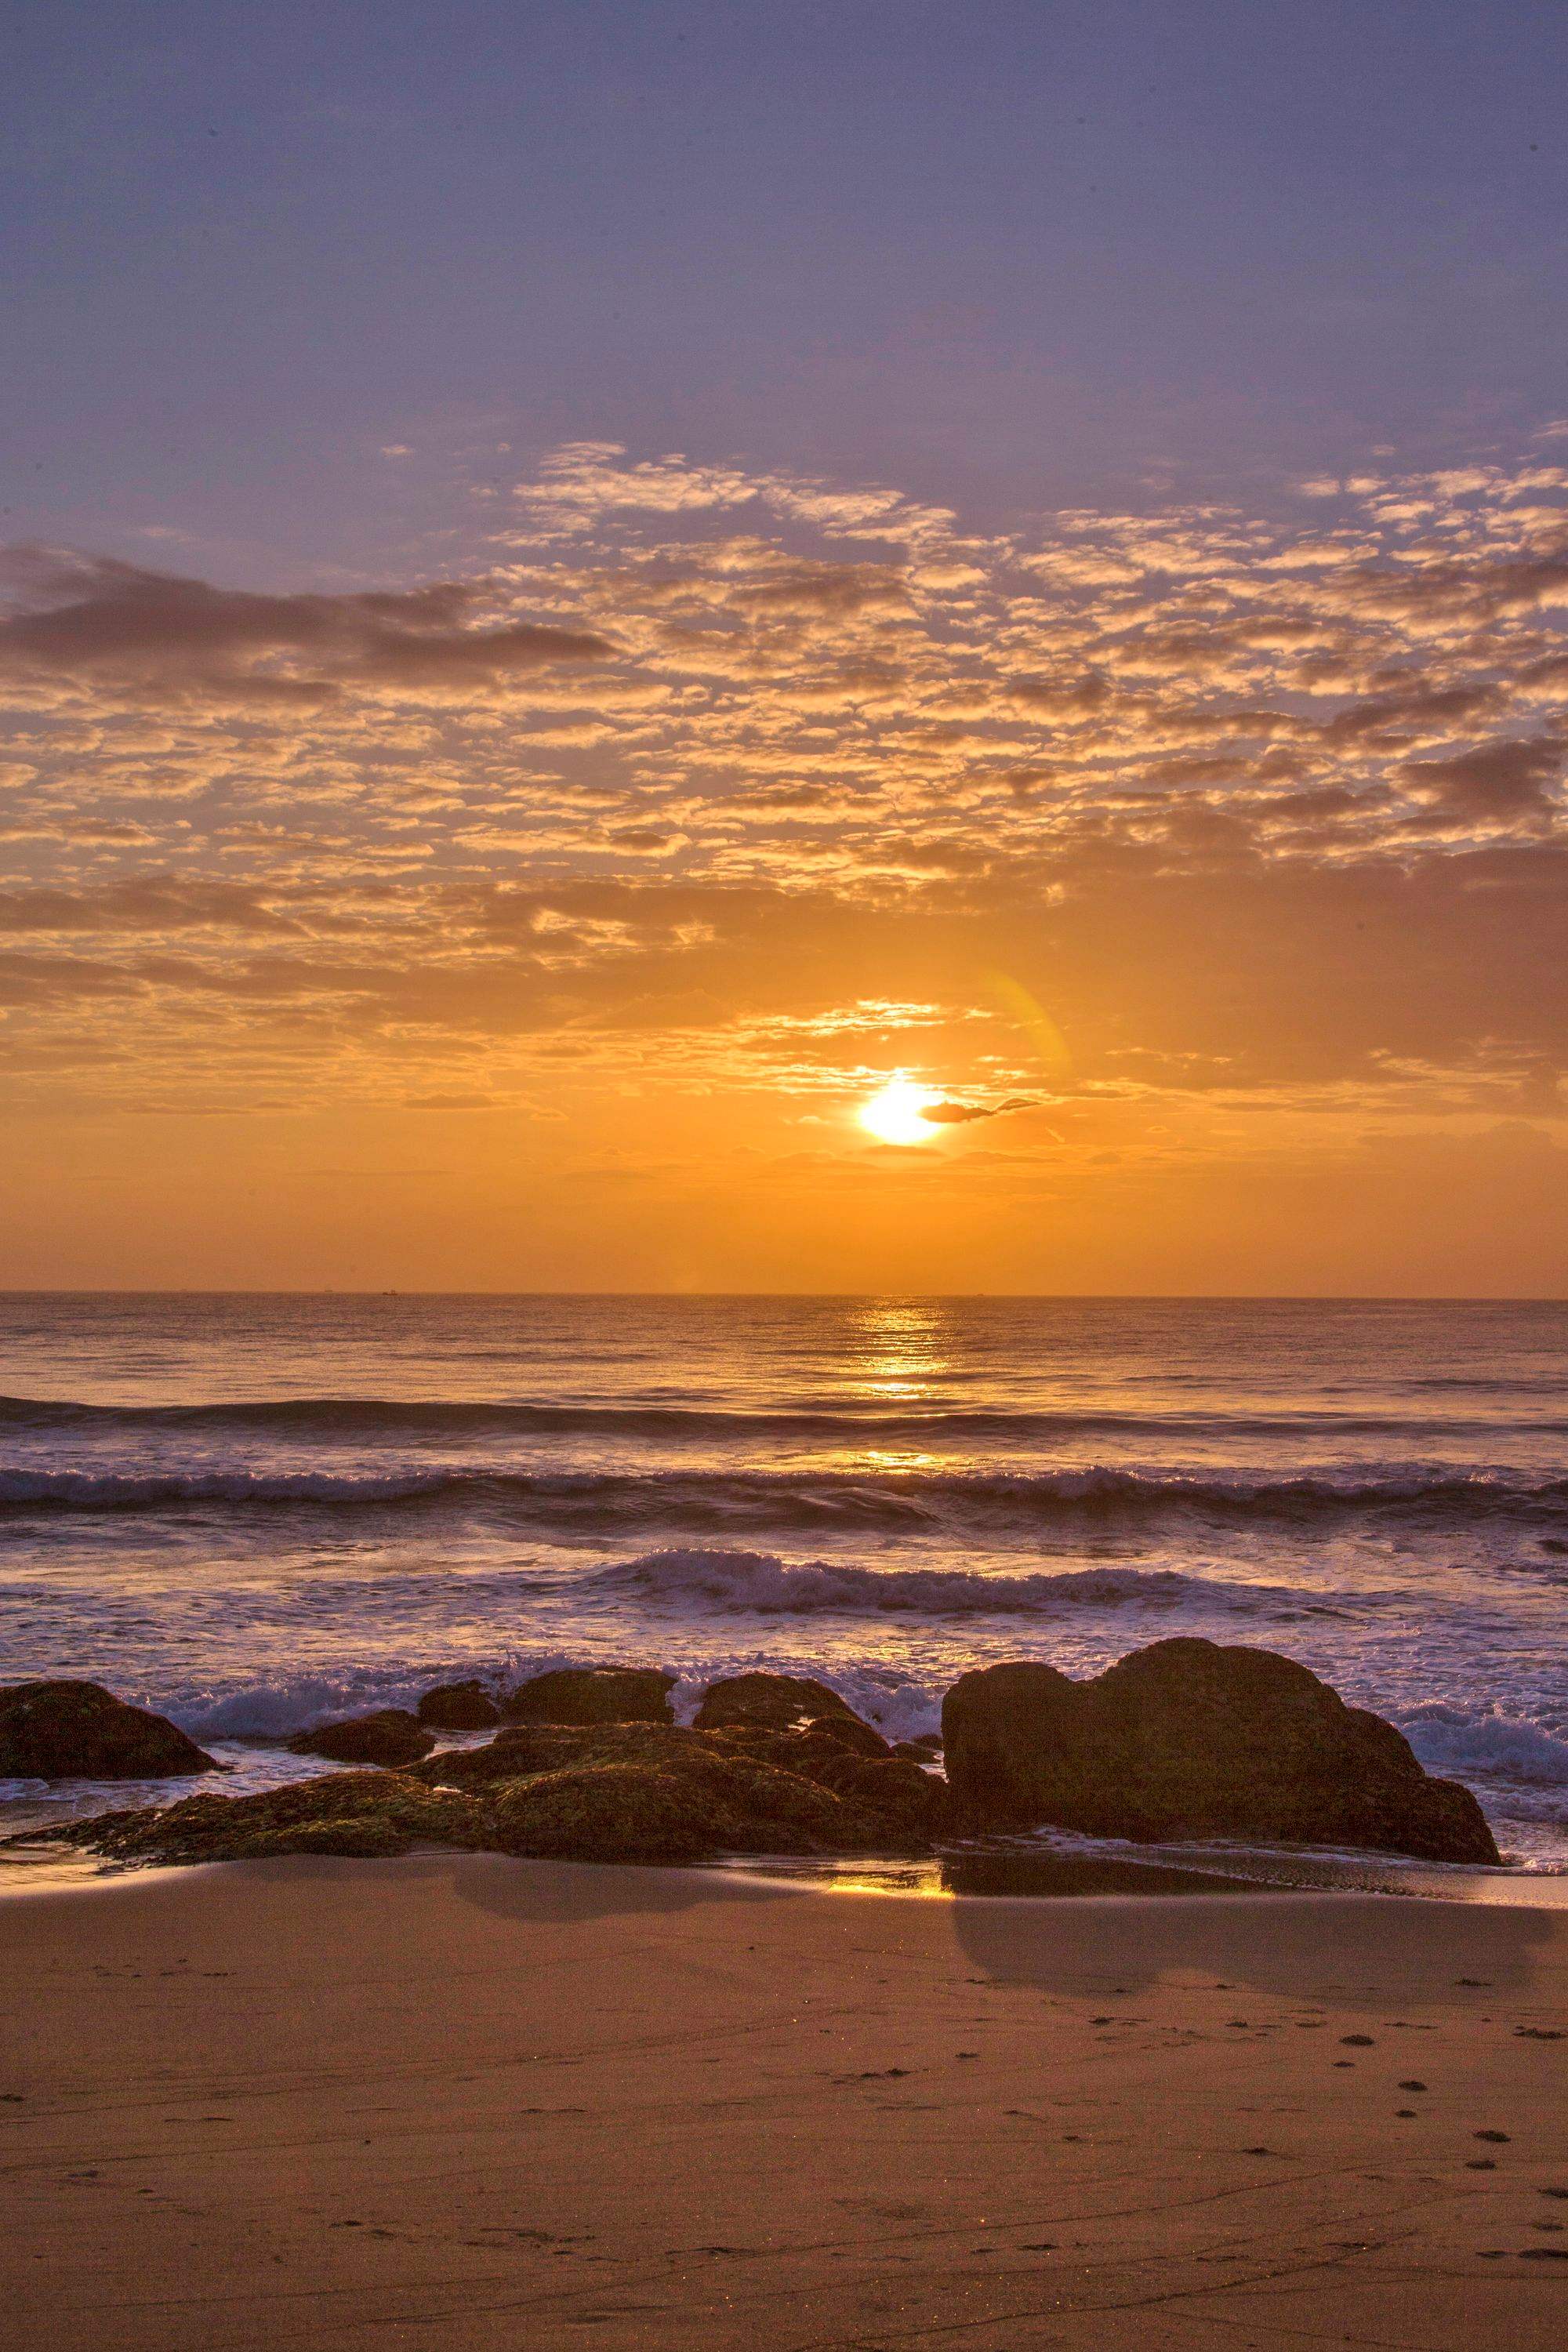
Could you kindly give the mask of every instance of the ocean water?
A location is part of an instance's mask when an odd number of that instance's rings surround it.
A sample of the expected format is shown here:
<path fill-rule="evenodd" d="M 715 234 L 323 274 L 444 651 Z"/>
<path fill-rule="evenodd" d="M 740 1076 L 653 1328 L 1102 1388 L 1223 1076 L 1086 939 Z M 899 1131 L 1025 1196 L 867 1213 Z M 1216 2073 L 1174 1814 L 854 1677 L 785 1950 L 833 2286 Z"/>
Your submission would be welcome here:
<path fill-rule="evenodd" d="M 759 1664 L 819 1675 L 894 1735 L 934 1727 L 944 1686 L 973 1663 L 1029 1656 L 1085 1675 L 1138 1645 L 1180 1632 L 1286 1651 L 1402 1727 L 1425 1762 L 1475 1787 L 1504 1847 L 1535 1873 L 1568 1870 L 1568 1314 L 1563 1303 L 20 1294 L 0 1297 L 0 1671 L 88 1676 L 171 1715 L 237 1768 L 231 1789 L 300 1773 L 267 1739 L 346 1710 L 412 1699 L 434 1679 L 477 1673 L 502 1685 L 552 1664 L 616 1660 L 669 1665 L 689 1701 L 714 1674 Z M 0 1818 L 16 1826 L 103 1793 L 0 1781 Z"/>

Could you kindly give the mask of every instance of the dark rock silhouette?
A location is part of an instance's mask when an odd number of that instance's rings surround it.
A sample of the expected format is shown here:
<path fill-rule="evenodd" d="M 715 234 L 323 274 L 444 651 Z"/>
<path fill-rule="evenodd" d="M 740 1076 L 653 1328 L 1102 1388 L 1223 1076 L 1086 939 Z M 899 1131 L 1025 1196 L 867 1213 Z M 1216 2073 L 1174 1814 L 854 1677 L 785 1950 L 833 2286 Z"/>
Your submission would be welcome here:
<path fill-rule="evenodd" d="M 127 1704 L 93 1682 L 41 1679 L 0 1689 L 0 1777 L 51 1779 L 68 1777 L 137 1779 L 172 1777 L 217 1769 L 215 1759 L 164 1717 Z"/>
<path fill-rule="evenodd" d="M 584 1725 L 627 1722 L 671 1723 L 674 1717 L 667 1695 L 678 1677 L 662 1670 L 608 1666 L 550 1671 L 534 1677 L 513 1691 L 504 1702 L 502 1711 L 509 1721 L 523 1723 Z"/>
<path fill-rule="evenodd" d="M 419 1722 L 437 1731 L 462 1731 L 492 1728 L 501 1721 L 500 1709 L 479 1681 L 470 1679 L 434 1687 L 420 1697 L 416 1711 Z"/>
<path fill-rule="evenodd" d="M 1131 1654 L 1091 1682 L 1074 1682 L 1047 1665 L 1024 1663 L 986 1667 L 963 1676 L 943 1701 L 944 1762 L 955 1801 L 975 1824 L 994 1828 L 1050 1826 L 1136 1840 L 1249 1836 L 1278 1842 L 1346 1844 L 1443 1861 L 1497 1864 L 1497 1848 L 1475 1798 L 1458 1783 L 1427 1777 L 1402 1735 L 1373 1714 L 1350 1706 L 1305 1666 L 1268 1652 L 1179 1637 Z"/>
<path fill-rule="evenodd" d="M 424 1759 L 436 1745 L 432 1733 L 407 1709 L 388 1708 L 313 1727 L 287 1741 L 290 1752 L 319 1757 L 347 1764 L 395 1768 Z"/>

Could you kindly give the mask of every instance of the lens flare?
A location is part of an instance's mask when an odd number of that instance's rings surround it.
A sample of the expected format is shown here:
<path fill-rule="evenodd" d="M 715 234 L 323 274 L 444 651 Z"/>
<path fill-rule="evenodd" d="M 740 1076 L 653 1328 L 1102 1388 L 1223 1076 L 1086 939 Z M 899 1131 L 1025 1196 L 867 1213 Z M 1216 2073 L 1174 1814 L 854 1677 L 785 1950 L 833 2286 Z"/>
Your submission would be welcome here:
<path fill-rule="evenodd" d="M 862 1125 L 881 1142 L 900 1146 L 930 1142 L 937 1130 L 924 1115 L 926 1108 L 936 1097 L 900 1072 L 861 1107 L 858 1115 Z"/>

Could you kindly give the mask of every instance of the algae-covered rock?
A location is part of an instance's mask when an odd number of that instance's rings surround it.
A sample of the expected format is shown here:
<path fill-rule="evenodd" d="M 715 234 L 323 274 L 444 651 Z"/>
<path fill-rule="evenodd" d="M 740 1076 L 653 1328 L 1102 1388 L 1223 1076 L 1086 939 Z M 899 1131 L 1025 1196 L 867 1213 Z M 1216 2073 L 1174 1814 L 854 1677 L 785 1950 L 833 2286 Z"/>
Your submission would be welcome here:
<path fill-rule="evenodd" d="M 612 1763 L 584 1765 L 534 1775 L 503 1784 L 491 1807 L 492 1832 L 500 1849 L 514 1855 L 600 1861 L 688 1862 L 734 1844 L 741 1834 L 740 1817 L 712 1792 L 696 1791 L 687 1779 L 646 1765 Z"/>
<path fill-rule="evenodd" d="M 732 1723 L 784 1730 L 806 1721 L 837 1718 L 870 1730 L 836 1691 L 816 1678 L 758 1671 L 716 1680 L 704 1693 L 693 1720 L 698 1729 L 716 1729 Z"/>
<path fill-rule="evenodd" d="M 825 1721 L 805 1724 L 788 1731 L 773 1731 L 745 1724 L 732 1724 L 710 1736 L 716 1746 L 743 1752 L 779 1769 L 809 1780 L 837 1794 L 861 1815 L 879 1822 L 885 1842 L 921 1844 L 945 1834 L 952 1825 L 952 1802 L 945 1781 L 911 1760 L 894 1759 L 886 1742 L 879 1742 L 879 1751 L 868 1755 L 839 1739 L 837 1725 Z"/>
<path fill-rule="evenodd" d="M 504 1852 L 587 1860 L 689 1861 L 724 1852 L 833 1851 L 862 1842 L 867 1826 L 832 1792 L 743 1757 L 719 1758 L 698 1751 L 671 1750 L 662 1760 L 585 1762 L 505 1782 L 491 1800 L 492 1835 Z"/>
<path fill-rule="evenodd" d="M 409 1710 L 389 1708 L 312 1727 L 287 1741 L 290 1752 L 319 1757 L 344 1764 L 377 1766 L 393 1769 L 416 1761 L 428 1755 L 435 1746 L 434 1735 Z"/>
<path fill-rule="evenodd" d="M 431 1787 L 453 1787 L 481 1796 L 506 1784 L 549 1773 L 616 1765 L 658 1772 L 697 1790 L 712 1790 L 721 1774 L 725 1795 L 743 1814 L 735 1850 L 781 1851 L 796 1836 L 813 1852 L 837 1840 L 847 1852 L 883 1846 L 923 1845 L 951 1826 L 952 1806 L 945 1782 L 912 1763 L 893 1759 L 885 1742 L 870 1757 L 844 1743 L 826 1724 L 808 1724 L 784 1733 L 745 1723 L 707 1732 L 674 1726 L 621 1724 L 592 1727 L 538 1726 L 507 1728 L 480 1748 L 443 1752 L 410 1768 L 408 1777 Z"/>
<path fill-rule="evenodd" d="M 662 1670 L 611 1666 L 554 1670 L 534 1676 L 513 1691 L 504 1702 L 503 1712 L 509 1722 L 542 1724 L 581 1725 L 634 1722 L 669 1724 L 674 1719 L 668 1695 L 678 1677 Z"/>
<path fill-rule="evenodd" d="M 240 1797 L 199 1794 L 169 1807 L 121 1811 L 88 1820 L 57 1824 L 45 1835 L 53 1843 L 76 1844 L 111 1858 L 165 1864 L 187 1864 L 308 1853 L 369 1857 L 402 1853 L 419 1846 L 479 1847 L 489 1843 L 484 1810 L 467 1795 L 428 1790 L 398 1773 L 369 1770 L 327 1775 Z"/>
<path fill-rule="evenodd" d="M 92 1681 L 35 1680 L 0 1689 L 0 1778 L 149 1779 L 184 1776 L 219 1769 L 214 1759 L 163 1717 L 129 1705 Z"/>

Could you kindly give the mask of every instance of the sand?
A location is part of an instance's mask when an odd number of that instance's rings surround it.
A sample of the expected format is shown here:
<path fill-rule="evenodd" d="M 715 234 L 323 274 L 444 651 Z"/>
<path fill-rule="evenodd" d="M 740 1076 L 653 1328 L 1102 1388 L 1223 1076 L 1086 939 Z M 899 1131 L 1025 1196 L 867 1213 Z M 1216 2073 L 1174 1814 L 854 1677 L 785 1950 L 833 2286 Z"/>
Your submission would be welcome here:
<path fill-rule="evenodd" d="M 486 1857 L 363 1864 L 298 1861 L 149 1875 L 0 1901 L 4 2311 L 9 2341 L 54 2352 L 292 2352 L 292 2347 L 755 2347 L 779 2352 L 910 2346 L 993 2352 L 1056 2345 L 1177 2352 L 1339 2345 L 1528 2352 L 1568 2345 L 1568 1915 L 1349 1895 L 958 1902 L 802 1891 L 690 1873 L 523 1864 Z"/>

